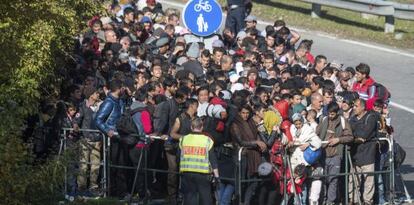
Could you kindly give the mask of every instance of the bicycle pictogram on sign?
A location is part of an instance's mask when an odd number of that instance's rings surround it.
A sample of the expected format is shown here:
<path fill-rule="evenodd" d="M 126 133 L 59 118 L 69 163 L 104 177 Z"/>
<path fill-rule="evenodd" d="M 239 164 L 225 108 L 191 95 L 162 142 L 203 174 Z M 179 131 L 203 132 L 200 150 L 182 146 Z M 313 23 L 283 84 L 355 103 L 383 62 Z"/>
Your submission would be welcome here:
<path fill-rule="evenodd" d="M 199 1 L 196 5 L 195 3 L 194 9 L 196 12 L 200 12 L 202 10 L 208 13 L 209 12 L 211 12 L 212 8 L 212 7 L 209 3 L 209 1 L 204 1 L 203 3 L 203 0 L 199 0 Z"/>

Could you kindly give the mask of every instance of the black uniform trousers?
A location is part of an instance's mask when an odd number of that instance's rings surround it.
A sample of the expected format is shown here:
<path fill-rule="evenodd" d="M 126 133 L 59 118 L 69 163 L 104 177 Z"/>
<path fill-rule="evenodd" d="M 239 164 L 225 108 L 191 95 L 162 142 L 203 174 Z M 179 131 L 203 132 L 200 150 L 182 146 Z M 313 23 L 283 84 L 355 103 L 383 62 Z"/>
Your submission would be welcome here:
<path fill-rule="evenodd" d="M 205 174 L 188 172 L 184 172 L 182 175 L 181 181 L 182 185 L 182 192 L 184 196 L 184 205 L 198 205 L 196 204 L 205 205 L 210 205 L 214 203 L 212 203 L 211 186 L 211 180 L 210 182 L 211 177 L 209 174 Z"/>

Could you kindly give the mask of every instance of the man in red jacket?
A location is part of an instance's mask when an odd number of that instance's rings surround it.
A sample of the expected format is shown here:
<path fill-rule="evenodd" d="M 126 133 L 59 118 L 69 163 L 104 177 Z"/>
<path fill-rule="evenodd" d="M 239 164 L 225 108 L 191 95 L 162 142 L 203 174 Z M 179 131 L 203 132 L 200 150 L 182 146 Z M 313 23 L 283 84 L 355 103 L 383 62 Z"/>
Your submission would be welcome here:
<path fill-rule="evenodd" d="M 356 75 L 355 75 L 357 82 L 354 84 L 353 89 L 354 92 L 357 92 L 360 98 L 366 101 L 366 110 L 368 111 L 372 109 L 375 101 L 376 100 L 375 93 L 376 89 L 375 84 L 375 80 L 370 77 L 370 68 L 367 64 L 361 63 L 356 67 Z"/>

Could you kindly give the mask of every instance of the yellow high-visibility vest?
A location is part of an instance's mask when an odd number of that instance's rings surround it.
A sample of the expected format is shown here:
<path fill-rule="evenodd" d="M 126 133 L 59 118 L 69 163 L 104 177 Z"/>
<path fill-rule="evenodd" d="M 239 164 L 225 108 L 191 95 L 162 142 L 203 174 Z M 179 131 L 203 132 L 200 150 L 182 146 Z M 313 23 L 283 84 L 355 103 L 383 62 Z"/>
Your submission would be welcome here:
<path fill-rule="evenodd" d="M 202 134 L 188 134 L 180 139 L 179 146 L 181 150 L 180 163 L 180 172 L 191 172 L 202 173 L 206 174 L 211 173 L 211 170 L 209 160 L 209 150 L 213 147 L 214 141 L 208 137 Z"/>

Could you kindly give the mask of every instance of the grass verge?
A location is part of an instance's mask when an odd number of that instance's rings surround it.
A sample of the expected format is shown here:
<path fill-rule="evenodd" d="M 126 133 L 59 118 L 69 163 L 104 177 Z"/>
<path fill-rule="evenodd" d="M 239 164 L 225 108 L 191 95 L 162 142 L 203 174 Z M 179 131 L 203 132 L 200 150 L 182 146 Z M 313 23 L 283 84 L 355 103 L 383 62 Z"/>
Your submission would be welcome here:
<path fill-rule="evenodd" d="M 360 13 L 330 7 L 322 6 L 322 13 L 321 18 L 311 18 L 311 4 L 301 2 L 294 0 L 264 0 L 260 1 L 254 1 L 254 4 L 252 13 L 260 18 L 271 22 L 281 18 L 286 21 L 288 25 L 313 30 L 325 32 L 341 37 L 349 39 L 368 41 L 387 45 L 400 48 L 414 49 L 414 21 L 409 21 L 397 19 L 395 20 L 395 34 L 386 34 L 384 32 L 384 27 L 385 17 L 380 17 L 369 19 L 363 19 Z M 397 33 L 403 33 L 402 38 L 399 40 L 395 39 L 395 35 Z"/>

